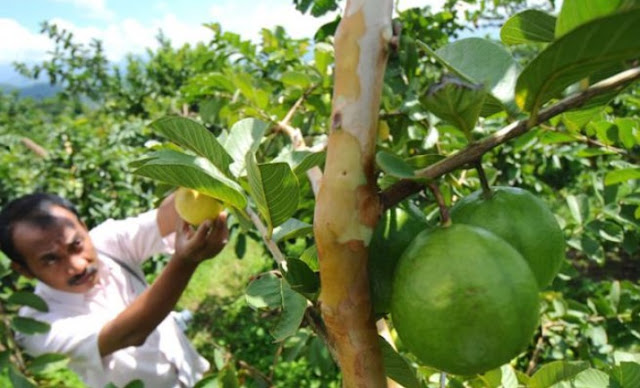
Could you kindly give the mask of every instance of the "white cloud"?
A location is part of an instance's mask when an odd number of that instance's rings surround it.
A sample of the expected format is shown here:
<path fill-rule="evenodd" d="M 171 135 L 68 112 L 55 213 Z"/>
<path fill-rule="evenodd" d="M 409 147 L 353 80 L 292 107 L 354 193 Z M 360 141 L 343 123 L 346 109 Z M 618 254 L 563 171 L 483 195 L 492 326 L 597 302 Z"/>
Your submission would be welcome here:
<path fill-rule="evenodd" d="M 115 13 L 107 8 L 106 4 L 106 0 L 53 0 L 56 2 L 63 3 L 67 3 L 72 5 L 84 11 L 88 11 L 88 16 L 97 19 L 107 20 L 111 20 L 115 17 Z"/>
<path fill-rule="evenodd" d="M 14 61 L 36 61 L 44 59 L 46 55 L 46 51 L 52 49 L 53 45 L 46 36 L 32 32 L 13 19 L 4 18 L 0 18 L 0 36 L 12 38 L 8 39 L 0 39 L 0 63 L 10 63 Z"/>
<path fill-rule="evenodd" d="M 290 2 L 253 2 L 249 7 L 246 2 L 226 1 L 222 4 L 215 5 L 210 8 L 210 16 L 214 22 L 220 23 L 224 31 L 229 31 L 241 34 L 244 38 L 259 41 L 261 28 L 271 29 L 277 25 L 284 26 L 290 37 L 297 38 L 312 37 L 319 27 L 335 18 L 335 13 L 316 18 L 307 14 L 303 15 L 293 7 Z"/>

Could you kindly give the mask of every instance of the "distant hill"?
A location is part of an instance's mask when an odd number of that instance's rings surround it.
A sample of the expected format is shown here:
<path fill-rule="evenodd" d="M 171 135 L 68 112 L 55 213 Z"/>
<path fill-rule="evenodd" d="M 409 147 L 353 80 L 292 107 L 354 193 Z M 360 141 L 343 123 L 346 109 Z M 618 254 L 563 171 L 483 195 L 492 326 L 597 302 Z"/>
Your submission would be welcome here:
<path fill-rule="evenodd" d="M 57 85 L 51 85 L 48 83 L 37 83 L 20 87 L 18 87 L 5 83 L 0 84 L 0 89 L 4 92 L 10 92 L 14 90 L 18 90 L 18 92 L 21 97 L 37 99 L 42 99 L 54 96 L 60 91 L 62 90 L 62 87 Z"/>

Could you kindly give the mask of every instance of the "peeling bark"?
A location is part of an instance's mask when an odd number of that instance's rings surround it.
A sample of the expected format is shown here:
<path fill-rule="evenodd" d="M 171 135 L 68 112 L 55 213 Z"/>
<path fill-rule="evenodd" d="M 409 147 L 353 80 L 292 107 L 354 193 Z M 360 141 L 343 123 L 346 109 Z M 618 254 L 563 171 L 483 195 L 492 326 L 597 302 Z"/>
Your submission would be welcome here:
<path fill-rule="evenodd" d="M 373 173 L 375 146 L 380 98 L 389 45 L 392 35 L 391 23 L 392 1 L 349 0 L 335 37 L 336 66 L 331 125 L 324 175 L 318 192 L 314 220 L 314 230 L 320 263 L 321 291 L 320 297 L 321 311 L 332 345 L 336 349 L 345 387 L 387 387 L 378 341 L 378 335 L 370 301 L 367 267 L 369 242 L 381 211 Z"/>

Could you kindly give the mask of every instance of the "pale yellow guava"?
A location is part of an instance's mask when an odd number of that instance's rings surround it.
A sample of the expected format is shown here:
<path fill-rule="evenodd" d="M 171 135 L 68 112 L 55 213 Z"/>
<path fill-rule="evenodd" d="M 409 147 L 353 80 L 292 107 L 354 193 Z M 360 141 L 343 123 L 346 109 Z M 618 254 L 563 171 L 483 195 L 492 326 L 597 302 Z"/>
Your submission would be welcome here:
<path fill-rule="evenodd" d="M 223 204 L 215 198 L 206 195 L 192 189 L 181 187 L 176 191 L 175 198 L 175 208 L 181 218 L 192 225 L 198 225 L 207 219 L 216 219 L 219 214 L 223 209 Z"/>

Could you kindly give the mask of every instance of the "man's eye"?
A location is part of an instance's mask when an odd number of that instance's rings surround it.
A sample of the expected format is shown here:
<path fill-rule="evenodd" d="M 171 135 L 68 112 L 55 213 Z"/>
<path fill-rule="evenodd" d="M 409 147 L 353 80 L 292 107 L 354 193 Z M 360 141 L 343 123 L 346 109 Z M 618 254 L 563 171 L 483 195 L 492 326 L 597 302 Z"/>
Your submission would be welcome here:
<path fill-rule="evenodd" d="M 57 261 L 57 257 L 53 256 L 47 256 L 43 258 L 43 260 L 46 265 L 50 265 L 55 263 Z"/>
<path fill-rule="evenodd" d="M 72 243 L 73 248 L 78 249 L 82 247 L 82 240 L 80 239 L 75 239 Z"/>

